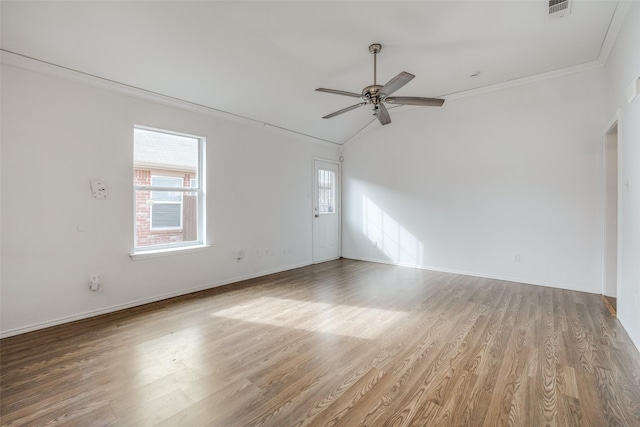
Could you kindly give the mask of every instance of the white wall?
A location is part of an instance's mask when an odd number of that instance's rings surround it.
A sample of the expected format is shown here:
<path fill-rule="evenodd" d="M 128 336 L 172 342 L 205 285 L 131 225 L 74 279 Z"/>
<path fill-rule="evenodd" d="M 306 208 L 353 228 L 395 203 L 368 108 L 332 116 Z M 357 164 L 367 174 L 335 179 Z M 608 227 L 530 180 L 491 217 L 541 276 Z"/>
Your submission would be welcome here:
<path fill-rule="evenodd" d="M 0 331 L 5 336 L 122 307 L 311 263 L 311 196 L 312 160 L 314 156 L 336 159 L 339 154 L 336 146 L 311 142 L 289 134 L 273 132 L 216 117 L 152 102 L 84 83 L 34 72 L 2 64 L 2 179 L 2 253 Z M 134 124 L 199 135 L 207 138 L 207 238 L 212 247 L 202 252 L 154 259 L 133 261 L 129 257 L 133 244 L 132 138 Z M 102 179 L 108 184 L 108 200 L 92 200 L 89 183 L 93 179 Z M 101 273 L 103 287 L 94 294 L 87 289 L 89 273 Z M 231 253 L 240 247 L 245 250 L 246 258 L 238 262 Z M 258 249 L 272 248 L 273 256 L 258 256 Z M 282 249 L 291 247 L 291 253 L 284 254 Z"/>
<path fill-rule="evenodd" d="M 347 144 L 344 151 L 344 188 L 343 257 L 380 261 L 599 293 L 602 288 L 602 184 L 603 70 L 598 68 L 591 70 L 446 102 L 443 108 L 416 108 L 402 112 L 391 111 L 392 124 L 384 127 L 376 125 Z M 514 262 L 514 254 L 519 254 L 519 262 Z"/>
<path fill-rule="evenodd" d="M 617 126 L 607 134 L 603 142 L 604 192 L 604 206 L 605 224 L 604 247 L 604 273 L 603 294 L 615 298 L 617 294 L 618 234 L 618 145 Z"/>
<path fill-rule="evenodd" d="M 640 76 L 640 2 L 631 2 L 630 8 L 605 67 L 607 89 L 605 118 L 607 122 L 615 118 L 618 110 L 619 186 L 619 250 L 618 295 L 618 317 L 637 347 L 640 348 L 640 96 L 636 98 L 630 105 L 627 101 L 627 89 L 631 82 Z M 627 179 L 630 184 L 627 190 Z"/>
<path fill-rule="evenodd" d="M 338 158 L 334 147 L 144 100 L 89 85 L 2 65 L 1 216 L 0 337 L 108 310 L 311 263 L 311 157 Z M 603 273 L 603 129 L 619 109 L 620 192 L 619 319 L 640 348 L 640 100 L 626 103 L 626 87 L 640 72 L 640 3 L 633 2 L 605 68 L 593 70 L 447 102 L 444 107 L 392 111 L 392 126 L 375 126 L 344 146 L 344 188 L 343 255 L 347 257 L 402 264 L 600 293 Z M 208 239 L 213 247 L 201 253 L 132 262 L 128 256 L 132 246 L 132 128 L 135 123 L 208 137 Z M 109 185 L 110 198 L 101 202 L 90 197 L 89 180 L 101 178 Z M 88 273 L 100 273 L 105 284 L 99 293 L 88 292 Z M 248 256 L 238 264 L 231 254 L 235 248 L 244 248 Z M 274 257 L 257 257 L 257 249 L 274 248 Z M 282 254 L 282 247 L 292 246 L 292 254 Z"/>

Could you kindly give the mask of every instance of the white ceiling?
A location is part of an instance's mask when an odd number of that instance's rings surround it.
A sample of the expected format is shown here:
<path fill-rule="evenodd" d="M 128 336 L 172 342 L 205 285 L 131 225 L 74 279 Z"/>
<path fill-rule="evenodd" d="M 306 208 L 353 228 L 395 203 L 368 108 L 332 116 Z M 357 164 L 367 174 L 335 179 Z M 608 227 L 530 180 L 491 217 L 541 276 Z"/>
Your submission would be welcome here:
<path fill-rule="evenodd" d="M 384 83 L 403 70 L 417 76 L 395 95 L 439 97 L 577 65 L 598 61 L 618 1 L 573 0 L 571 16 L 553 20 L 546 19 L 546 1 L 386 1 L 382 2 L 300 1 L 192 1 L 39 1 L 1 1 L 2 49 L 7 51 L 234 114 L 332 142 L 343 143 L 374 119 L 367 106 L 324 121 L 321 116 L 357 103 L 357 99 L 313 91 L 317 86 L 356 92 L 373 83 L 373 58 L 367 47 L 376 41 L 383 46 L 378 58 L 378 83 Z M 482 71 L 479 77 L 469 78 L 474 71 Z M 432 107 L 416 107 L 428 114 Z"/>

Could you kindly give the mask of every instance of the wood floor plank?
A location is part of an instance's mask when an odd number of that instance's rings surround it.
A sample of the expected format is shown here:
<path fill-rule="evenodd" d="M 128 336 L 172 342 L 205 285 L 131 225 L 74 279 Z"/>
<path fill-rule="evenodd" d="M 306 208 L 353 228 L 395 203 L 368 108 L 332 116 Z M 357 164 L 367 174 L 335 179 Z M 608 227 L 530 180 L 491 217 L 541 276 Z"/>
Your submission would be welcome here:
<path fill-rule="evenodd" d="M 246 281 L 1 340 L 0 345 L 0 425 L 5 426 L 330 426 L 473 426 L 496 425 L 533 426 L 640 426 L 640 355 L 622 327 L 597 295 L 488 279 L 341 259 Z"/>

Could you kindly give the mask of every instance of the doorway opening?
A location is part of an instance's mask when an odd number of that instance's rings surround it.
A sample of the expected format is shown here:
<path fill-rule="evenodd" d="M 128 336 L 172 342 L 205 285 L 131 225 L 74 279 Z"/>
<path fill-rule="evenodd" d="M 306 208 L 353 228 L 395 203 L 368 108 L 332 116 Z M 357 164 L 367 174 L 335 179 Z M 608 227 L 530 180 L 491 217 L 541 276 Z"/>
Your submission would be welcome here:
<path fill-rule="evenodd" d="M 604 273 L 603 288 L 602 292 L 605 303 L 614 316 L 617 308 L 618 260 L 618 126 L 616 121 L 607 131 L 604 136 L 604 220 L 605 224 L 604 231 Z"/>

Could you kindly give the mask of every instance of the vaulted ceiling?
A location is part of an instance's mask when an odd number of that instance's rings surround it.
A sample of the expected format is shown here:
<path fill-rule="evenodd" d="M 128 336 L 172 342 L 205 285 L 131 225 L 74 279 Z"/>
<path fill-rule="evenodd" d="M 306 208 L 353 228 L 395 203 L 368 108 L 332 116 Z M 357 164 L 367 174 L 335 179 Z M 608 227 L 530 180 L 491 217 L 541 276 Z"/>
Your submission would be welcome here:
<path fill-rule="evenodd" d="M 573 1 L 570 16 L 556 19 L 547 18 L 548 1 L 385 1 L 381 2 L 301 1 L 3 1 L 1 6 L 2 50 L 226 112 L 332 142 L 343 143 L 374 119 L 368 106 L 327 120 L 320 117 L 358 102 L 357 99 L 317 92 L 313 89 L 323 87 L 356 92 L 373 83 L 373 58 L 367 48 L 372 42 L 383 44 L 378 59 L 378 83 L 383 83 L 405 70 L 417 76 L 395 95 L 445 97 L 472 89 L 598 61 L 619 1 Z M 432 107 L 410 107 L 423 109 L 427 115 Z M 479 70 L 480 76 L 469 77 Z"/>

